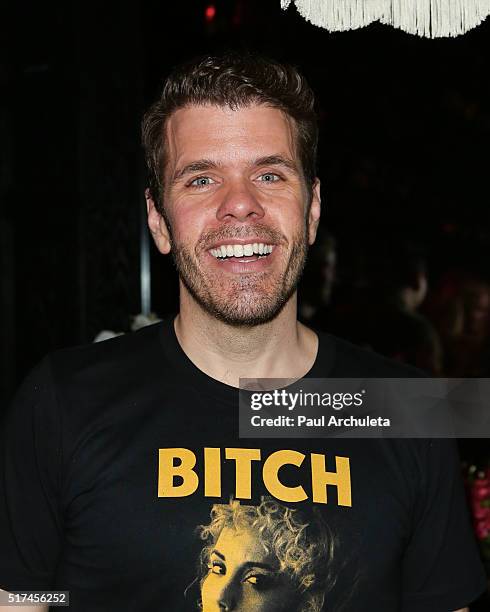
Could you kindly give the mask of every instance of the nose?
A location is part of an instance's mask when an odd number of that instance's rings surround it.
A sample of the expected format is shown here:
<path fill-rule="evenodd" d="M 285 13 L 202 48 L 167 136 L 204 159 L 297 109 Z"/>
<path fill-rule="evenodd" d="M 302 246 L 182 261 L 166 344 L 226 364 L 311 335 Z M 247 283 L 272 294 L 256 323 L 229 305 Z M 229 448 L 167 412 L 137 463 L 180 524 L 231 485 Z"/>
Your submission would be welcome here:
<path fill-rule="evenodd" d="M 223 586 L 218 596 L 218 604 L 220 612 L 229 612 L 237 610 L 238 595 L 236 582 L 234 580 L 230 580 L 227 584 Z"/>
<path fill-rule="evenodd" d="M 265 211 L 255 194 L 253 188 L 240 181 L 230 185 L 219 205 L 216 215 L 219 221 L 257 221 L 264 217 Z"/>

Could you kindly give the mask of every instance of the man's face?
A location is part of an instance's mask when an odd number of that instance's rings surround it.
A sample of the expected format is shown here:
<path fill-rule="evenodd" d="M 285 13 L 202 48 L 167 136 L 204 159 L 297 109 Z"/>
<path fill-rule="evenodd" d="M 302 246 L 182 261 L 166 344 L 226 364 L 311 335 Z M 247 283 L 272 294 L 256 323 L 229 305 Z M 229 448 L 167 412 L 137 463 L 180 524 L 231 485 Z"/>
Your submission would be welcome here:
<path fill-rule="evenodd" d="M 305 261 L 307 248 L 314 240 L 320 212 L 318 183 L 314 189 L 310 207 L 311 192 L 306 188 L 296 150 L 294 128 L 291 121 L 280 111 L 260 104 L 235 110 L 226 107 L 206 106 L 191 106 L 175 111 L 166 124 L 166 155 L 164 203 L 168 227 L 150 202 L 149 215 L 150 228 L 161 251 L 166 253 L 171 248 L 179 272 L 182 291 L 187 291 L 207 312 L 231 325 L 257 325 L 275 317 L 294 292 Z"/>

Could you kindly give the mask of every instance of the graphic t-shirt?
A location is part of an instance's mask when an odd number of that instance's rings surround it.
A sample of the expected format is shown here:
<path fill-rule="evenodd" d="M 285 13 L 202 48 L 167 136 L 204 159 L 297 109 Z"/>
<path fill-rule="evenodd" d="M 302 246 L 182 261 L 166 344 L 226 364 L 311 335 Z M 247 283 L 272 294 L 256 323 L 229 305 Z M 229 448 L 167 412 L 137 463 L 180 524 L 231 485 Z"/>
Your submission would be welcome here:
<path fill-rule="evenodd" d="M 485 582 L 468 518 L 454 442 L 449 440 L 369 439 L 239 439 L 238 434 L 238 390 L 208 377 L 191 362 L 180 347 L 171 320 L 113 340 L 54 353 L 43 360 L 23 384 L 6 419 L 0 457 L 0 587 L 6 590 L 70 590 L 70 609 L 75 612 L 236 610 L 251 612 L 387 611 L 448 612 L 465 606 L 484 590 Z M 307 377 L 404 377 L 418 374 L 328 335 L 320 335 L 318 355 Z"/>

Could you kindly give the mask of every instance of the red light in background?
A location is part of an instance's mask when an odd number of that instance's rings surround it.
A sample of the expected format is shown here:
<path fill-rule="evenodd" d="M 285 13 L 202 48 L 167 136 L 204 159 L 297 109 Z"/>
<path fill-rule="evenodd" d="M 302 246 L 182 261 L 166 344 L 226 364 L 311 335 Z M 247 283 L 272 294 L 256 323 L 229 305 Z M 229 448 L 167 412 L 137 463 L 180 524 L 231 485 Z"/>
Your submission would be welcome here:
<path fill-rule="evenodd" d="M 454 223 L 448 222 L 447 222 L 442 225 L 442 231 L 447 234 L 451 234 L 455 232 L 457 228 L 457 227 Z"/>
<path fill-rule="evenodd" d="M 209 22 L 213 20 L 216 14 L 216 9 L 214 5 L 208 5 L 205 11 L 205 17 L 208 22 Z"/>

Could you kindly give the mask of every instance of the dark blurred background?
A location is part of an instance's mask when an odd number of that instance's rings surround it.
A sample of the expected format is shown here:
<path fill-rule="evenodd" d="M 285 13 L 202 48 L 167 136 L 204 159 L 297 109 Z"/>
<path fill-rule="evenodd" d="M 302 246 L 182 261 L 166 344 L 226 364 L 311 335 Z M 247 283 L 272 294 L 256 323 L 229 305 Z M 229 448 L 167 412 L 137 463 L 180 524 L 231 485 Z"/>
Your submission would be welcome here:
<path fill-rule="evenodd" d="M 0 144 L 0 396 L 3 406 L 25 374 L 48 350 L 91 341 L 101 329 L 128 331 L 132 316 L 141 311 L 140 284 L 145 175 L 139 141 L 139 124 L 143 111 L 157 95 L 167 72 L 175 64 L 194 55 L 230 48 L 256 50 L 298 65 L 318 93 L 321 130 L 319 173 L 323 186 L 323 228 L 301 288 L 301 316 L 305 321 L 439 376 L 489 376 L 490 218 L 488 181 L 490 129 L 490 20 L 462 37 L 429 41 L 377 24 L 358 31 L 332 34 L 308 24 L 293 8 L 281 12 L 279 0 L 228 0 L 173 2 L 154 0 L 119 2 L 17 0 L 3 4 L 0 17 Z M 172 263 L 151 250 L 152 310 L 162 317 L 176 309 L 177 285 Z M 487 445 L 474 443 L 464 448 L 471 477 L 488 489 Z M 489 541 L 490 519 L 480 525 L 480 541 Z"/>

